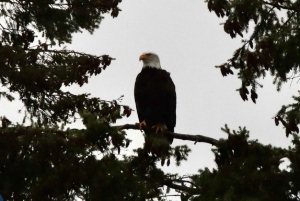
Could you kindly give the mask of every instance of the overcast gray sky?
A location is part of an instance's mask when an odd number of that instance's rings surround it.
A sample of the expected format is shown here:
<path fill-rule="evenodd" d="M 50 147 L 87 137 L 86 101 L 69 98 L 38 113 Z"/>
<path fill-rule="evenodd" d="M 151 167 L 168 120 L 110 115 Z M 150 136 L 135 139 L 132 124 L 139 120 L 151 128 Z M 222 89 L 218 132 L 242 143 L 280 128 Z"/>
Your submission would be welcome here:
<path fill-rule="evenodd" d="M 108 54 L 116 59 L 107 69 L 99 75 L 92 78 L 87 86 L 81 87 L 72 87 L 67 89 L 75 93 L 90 93 L 95 96 L 108 100 L 115 99 L 124 94 L 123 103 L 135 109 L 133 91 L 135 79 L 142 66 L 138 59 L 143 52 L 150 51 L 157 53 L 160 57 L 162 67 L 170 72 L 176 86 L 177 96 L 177 124 L 174 132 L 204 135 L 218 139 L 228 137 L 220 129 L 226 122 L 232 129 L 236 129 L 240 126 L 246 126 L 250 131 L 251 139 L 256 139 L 265 144 L 286 147 L 290 144 L 290 139 L 286 139 L 284 131 L 281 126 L 276 127 L 272 118 L 282 105 L 292 101 L 291 96 L 297 93 L 296 82 L 291 86 L 288 84 L 283 87 L 282 92 L 278 93 L 273 85 L 270 77 L 260 82 L 265 87 L 258 90 L 258 99 L 256 105 L 252 101 L 244 102 L 236 90 L 241 86 L 235 75 L 223 78 L 219 70 L 213 67 L 226 61 L 241 44 L 241 38 L 232 39 L 225 33 L 221 24 L 226 20 L 217 18 L 214 13 L 210 13 L 207 8 L 207 4 L 200 0 L 128 0 L 120 4 L 122 11 L 117 18 L 113 19 L 107 15 L 98 29 L 91 35 L 86 32 L 74 35 L 73 44 L 67 48 L 96 55 Z M 202 143 L 195 144 L 175 139 L 173 145 L 188 144 L 192 150 L 188 161 L 183 163 L 180 168 L 173 166 L 163 168 L 171 172 L 178 172 L 182 174 L 195 173 L 199 168 L 216 166 L 211 151 L 212 146 Z M 0 101 L 1 114 L 14 122 L 21 121 L 16 111 L 21 108 L 21 104 L 10 104 L 6 101 Z M 143 137 L 140 131 L 128 131 L 128 135 L 133 141 L 129 149 L 142 146 Z M 136 111 L 129 117 L 117 122 L 117 124 L 134 123 L 138 121 Z M 81 127 L 80 122 L 71 127 Z"/>

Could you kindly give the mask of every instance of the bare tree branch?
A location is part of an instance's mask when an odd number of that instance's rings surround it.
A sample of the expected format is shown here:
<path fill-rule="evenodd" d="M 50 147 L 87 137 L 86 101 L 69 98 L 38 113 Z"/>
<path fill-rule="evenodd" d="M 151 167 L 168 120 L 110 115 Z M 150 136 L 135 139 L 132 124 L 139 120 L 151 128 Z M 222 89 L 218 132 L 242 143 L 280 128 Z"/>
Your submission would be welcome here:
<path fill-rule="evenodd" d="M 212 145 L 217 146 L 219 141 L 213 138 L 208 137 L 201 135 L 182 134 L 178 133 L 174 133 L 169 131 L 165 131 L 165 134 L 168 135 L 169 135 L 177 139 L 192 141 L 196 142 L 194 143 L 201 142 L 208 143 Z M 126 125 L 114 126 L 113 127 L 118 129 L 120 130 L 129 129 L 140 130 L 139 126 L 135 124 L 124 124 Z"/>
<path fill-rule="evenodd" d="M 162 183 L 167 186 L 168 186 L 168 187 L 173 189 L 182 191 L 186 192 L 191 195 L 200 194 L 200 191 L 198 189 L 185 186 L 181 185 L 174 184 L 173 182 L 167 180 Z"/>
<path fill-rule="evenodd" d="M 290 7 L 282 5 L 279 5 L 277 1 L 277 3 L 271 3 L 266 1 L 262 1 L 264 2 L 264 4 L 270 5 L 277 8 L 277 9 L 281 9 L 282 7 L 282 9 L 291 10 L 296 12 L 300 12 L 300 9 L 296 8 L 298 7 L 293 8 L 295 7 Z"/>

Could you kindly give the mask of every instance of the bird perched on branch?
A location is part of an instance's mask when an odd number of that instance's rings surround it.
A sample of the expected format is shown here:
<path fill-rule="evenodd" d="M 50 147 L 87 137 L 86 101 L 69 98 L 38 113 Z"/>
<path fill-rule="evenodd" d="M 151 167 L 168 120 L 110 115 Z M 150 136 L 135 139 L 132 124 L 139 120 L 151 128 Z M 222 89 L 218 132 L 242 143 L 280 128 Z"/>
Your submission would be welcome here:
<path fill-rule="evenodd" d="M 174 132 L 174 128 L 176 124 L 176 95 L 175 86 L 170 76 L 170 73 L 165 70 L 161 69 L 160 61 L 158 55 L 154 53 L 145 53 L 140 56 L 139 60 L 143 62 L 142 70 L 137 76 L 134 89 L 134 93 L 137 111 L 139 119 L 139 125 L 140 129 L 146 126 L 155 129 L 156 133 L 167 130 L 168 131 Z M 168 140 L 171 144 L 174 138 L 168 135 Z"/>

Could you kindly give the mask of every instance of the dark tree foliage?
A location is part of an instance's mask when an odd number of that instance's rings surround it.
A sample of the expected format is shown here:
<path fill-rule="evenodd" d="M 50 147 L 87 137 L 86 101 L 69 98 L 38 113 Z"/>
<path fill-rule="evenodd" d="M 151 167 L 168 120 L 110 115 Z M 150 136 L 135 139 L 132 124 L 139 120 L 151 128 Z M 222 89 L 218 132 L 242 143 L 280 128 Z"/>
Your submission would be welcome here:
<path fill-rule="evenodd" d="M 300 176 L 299 172 L 300 164 L 300 141 L 298 136 L 294 134 L 293 146 L 288 149 L 277 148 L 270 145 L 262 145 L 256 140 L 248 140 L 249 132 L 245 128 L 241 128 L 237 131 L 232 131 L 226 126 L 222 130 L 228 134 L 228 140 L 220 140 L 217 148 L 213 150 L 215 155 L 215 161 L 217 165 L 217 169 L 209 170 L 210 169 L 200 170 L 199 175 L 191 176 L 199 191 L 190 193 L 192 200 L 239 200 L 243 201 L 250 200 L 268 200 L 281 201 L 285 200 L 294 201 L 300 200 L 300 184 L 299 180 Z M 283 170 L 279 168 L 282 158 L 287 158 L 292 162 L 288 170 Z"/>
<path fill-rule="evenodd" d="M 282 84 L 295 79 L 299 77 L 300 57 L 299 58 L 300 44 L 300 1 L 286 0 L 259 0 L 255 1 L 249 0 L 207 0 L 209 10 L 215 12 L 218 17 L 225 18 L 224 29 L 232 38 L 239 36 L 243 37 L 245 33 L 249 32 L 249 38 L 243 40 L 243 45 L 235 51 L 232 57 L 225 63 L 216 67 L 220 68 L 222 75 L 226 76 L 236 71 L 238 77 L 241 81 L 241 86 L 239 90 L 240 95 L 244 101 L 250 97 L 255 104 L 258 97 L 256 92 L 257 88 L 261 86 L 258 82 L 258 79 L 263 78 L 269 73 L 274 79 L 273 83 L 276 84 L 278 92 Z M 284 106 L 278 113 L 275 119 L 276 126 L 280 121 L 286 129 L 286 136 L 294 132 L 298 133 L 299 130 L 297 126 L 300 122 L 300 95 L 294 96 L 295 103 Z"/>
<path fill-rule="evenodd" d="M 13 1 L 5 1 L 0 3 L 1 12 L 0 13 L 1 20 L 0 29 L 1 33 L 0 54 L 0 63 L 1 85 L 9 90 L 9 92 L 17 92 L 20 99 L 26 107 L 26 111 L 29 116 L 38 118 L 38 124 L 55 124 L 59 122 L 69 122 L 76 112 L 83 110 L 87 110 L 98 114 L 109 113 L 117 109 L 117 104 L 105 102 L 97 98 L 92 98 L 87 94 L 76 95 L 61 91 L 61 85 L 68 86 L 72 84 L 77 84 L 81 86 L 88 82 L 88 77 L 101 73 L 106 67 L 110 65 L 112 58 L 107 55 L 97 56 L 89 55 L 64 49 L 54 51 L 51 47 L 57 44 L 62 44 L 71 42 L 71 34 L 85 29 L 91 32 L 98 27 L 104 13 L 110 12 L 114 18 L 118 15 L 119 9 L 117 6 L 120 1 L 116 0 L 100 1 L 93 0 L 89 1 L 74 0 L 70 1 L 39 0 L 33 1 Z M 115 121 L 120 115 L 113 114 L 109 116 L 108 121 Z M 1 91 L 0 95 L 12 99 L 13 97 L 8 93 Z"/>
<path fill-rule="evenodd" d="M 135 155 L 121 159 L 116 156 L 121 150 L 129 146 L 130 140 L 126 138 L 125 132 L 110 126 L 118 119 L 130 115 L 132 110 L 128 106 L 120 105 L 121 98 L 113 101 L 108 101 L 85 94 L 74 94 L 61 90 L 62 85 L 67 86 L 76 84 L 80 86 L 86 84 L 91 76 L 99 74 L 108 67 L 113 59 L 108 55 L 97 56 L 60 48 L 64 43 L 71 43 L 72 34 L 86 29 L 91 33 L 98 27 L 105 13 L 110 13 L 113 17 L 117 17 L 120 10 L 117 6 L 122 0 L 26 0 L 22 1 L 14 0 L 0 1 L 0 98 L 5 98 L 11 101 L 19 98 L 25 106 L 19 111 L 24 114 L 24 122 L 31 120 L 31 127 L 13 123 L 5 117 L 1 117 L 0 144 L 0 194 L 7 200 L 73 200 L 77 199 L 88 200 L 142 200 L 162 195 L 162 186 L 166 176 L 156 165 L 157 159 L 170 164 L 170 157 L 174 155 L 176 164 L 185 159 L 189 150 L 186 146 L 171 148 L 168 143 L 155 138 L 147 140 L 148 144 L 144 149 L 135 150 Z M 87 129 L 81 130 L 67 130 L 58 127 L 78 119 L 79 114 Z"/>
<path fill-rule="evenodd" d="M 109 66 L 113 58 L 107 55 L 97 56 L 60 48 L 67 43 L 71 43 L 72 34 L 86 29 L 91 33 L 98 27 L 105 13 L 109 13 L 114 17 L 118 17 L 120 0 L 1 0 L 0 5 L 0 96 L 9 100 L 20 99 L 25 107 L 19 111 L 24 114 L 24 121 L 31 120 L 31 126 L 25 126 L 1 117 L 0 140 L 0 194 L 7 200 L 105 200 L 110 201 L 129 200 L 171 200 L 173 195 L 180 197 L 182 201 L 193 200 L 231 200 L 235 201 L 264 200 L 300 200 L 300 139 L 296 134 L 300 120 L 299 109 L 300 97 L 295 97 L 296 103 L 282 107 L 275 119 L 276 126 L 280 123 L 286 128 L 286 133 L 293 136 L 292 146 L 286 149 L 261 144 L 257 141 L 249 140 L 249 132 L 244 127 L 232 132 L 226 125 L 222 130 L 228 135 L 227 139 L 216 140 L 206 136 L 182 134 L 168 132 L 146 137 L 144 146 L 134 151 L 132 155 L 121 158 L 119 154 L 131 144 L 123 129 L 138 129 L 136 125 L 113 126 L 116 120 L 130 115 L 132 110 L 127 106 L 121 105 L 121 99 L 108 101 L 85 94 L 74 94 L 61 90 L 61 86 L 80 85 L 86 84 L 91 76 L 100 74 Z M 299 1 L 207 0 L 209 10 L 226 19 L 224 30 L 233 38 L 250 30 L 250 36 L 226 63 L 219 66 L 223 76 L 237 72 L 242 82 L 239 92 L 244 101 L 250 96 L 254 103 L 258 97 L 256 90 L 260 84 L 256 81 L 270 72 L 278 89 L 285 82 L 298 76 L 300 37 L 298 18 L 300 7 Z M 186 160 L 190 149 L 186 146 L 171 147 L 163 135 L 171 135 L 177 139 L 208 143 L 214 146 L 215 161 L 218 168 L 199 170 L 199 174 L 182 176 L 163 172 L 158 166 L 175 162 L 178 166 L 182 160 Z M 76 120 L 79 115 L 86 129 L 64 129 L 60 126 Z M 288 169 L 279 169 L 282 158 L 287 158 L 290 162 Z M 285 15 L 282 19 L 278 16 Z"/>

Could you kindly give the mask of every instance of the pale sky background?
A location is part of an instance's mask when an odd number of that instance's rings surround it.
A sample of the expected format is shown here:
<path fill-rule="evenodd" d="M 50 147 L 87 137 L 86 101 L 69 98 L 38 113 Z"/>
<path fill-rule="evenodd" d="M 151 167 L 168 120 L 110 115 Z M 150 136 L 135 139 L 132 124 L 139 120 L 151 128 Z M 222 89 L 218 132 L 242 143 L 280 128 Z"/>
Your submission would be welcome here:
<path fill-rule="evenodd" d="M 99 75 L 90 79 L 89 84 L 80 88 L 76 86 L 67 89 L 74 93 L 90 93 L 94 96 L 107 100 L 112 100 L 124 95 L 123 103 L 135 109 L 135 105 L 133 91 L 135 79 L 142 66 L 138 59 L 143 52 L 152 51 L 159 55 L 162 67 L 170 72 L 176 86 L 177 98 L 177 124 L 174 132 L 180 133 L 199 134 L 219 139 L 228 137 L 219 129 L 227 123 L 231 129 L 236 129 L 240 126 L 246 126 L 250 132 L 250 139 L 258 139 L 260 143 L 284 147 L 290 145 L 291 137 L 287 140 L 283 126 L 276 127 L 273 118 L 282 105 L 292 102 L 292 94 L 296 95 L 298 90 L 296 81 L 290 88 L 290 83 L 284 85 L 282 91 L 278 93 L 270 77 L 260 82 L 264 87 L 258 90 L 258 99 L 255 105 L 251 100 L 244 103 L 236 89 L 240 88 L 240 82 L 236 77 L 236 73 L 232 76 L 222 77 L 220 70 L 213 67 L 225 62 L 241 44 L 242 38 L 231 39 L 224 31 L 221 24 L 226 20 L 217 18 L 215 14 L 208 11 L 206 2 L 199 0 L 126 0 L 119 5 L 122 10 L 117 18 L 112 18 L 107 14 L 98 29 L 91 35 L 86 32 L 74 35 L 73 44 L 68 46 L 69 49 L 97 55 L 107 54 L 116 59 L 108 68 Z M 198 169 L 206 167 L 215 167 L 214 158 L 211 151 L 212 145 L 183 141 L 174 139 L 173 146 L 187 144 L 192 150 L 187 162 L 182 163 L 181 167 L 176 167 L 173 160 L 170 167 L 163 167 L 167 172 L 186 174 L 196 173 Z M 0 112 L 13 122 L 21 122 L 21 118 L 16 114 L 21 107 L 19 103 L 10 104 L 6 101 L 0 101 Z M 142 146 L 143 136 L 140 131 L 128 131 L 128 137 L 133 140 L 128 150 Z M 125 118 L 117 122 L 118 125 L 128 123 L 132 124 L 138 122 L 137 115 L 134 111 L 129 118 Z M 77 123 L 70 127 L 82 128 L 82 123 Z M 120 154 L 127 153 L 123 149 Z"/>

